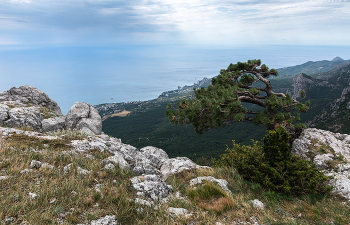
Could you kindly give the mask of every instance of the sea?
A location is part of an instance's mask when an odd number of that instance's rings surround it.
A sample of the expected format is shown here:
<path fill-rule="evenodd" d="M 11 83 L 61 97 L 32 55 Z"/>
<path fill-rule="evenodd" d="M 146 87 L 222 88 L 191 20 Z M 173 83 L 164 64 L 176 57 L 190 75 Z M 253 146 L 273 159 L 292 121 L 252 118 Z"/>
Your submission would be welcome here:
<path fill-rule="evenodd" d="M 221 69 L 227 68 L 230 63 L 243 62 L 249 59 L 261 59 L 263 63 L 272 68 L 278 69 L 285 67 L 299 65 L 309 61 L 331 60 L 336 57 L 340 57 L 344 59 L 350 59 L 350 46 L 261 46 L 237 46 L 233 47 L 217 46 L 160 45 L 115 45 L 113 46 L 0 46 L 0 92 L 23 85 L 29 85 L 38 88 L 48 94 L 50 98 L 56 101 L 62 109 L 63 114 L 67 113 L 70 107 L 76 102 L 87 102 L 93 105 L 115 102 L 143 101 L 157 98 L 162 92 L 176 89 L 186 85 L 192 85 L 205 77 L 211 78 L 217 75 Z"/>

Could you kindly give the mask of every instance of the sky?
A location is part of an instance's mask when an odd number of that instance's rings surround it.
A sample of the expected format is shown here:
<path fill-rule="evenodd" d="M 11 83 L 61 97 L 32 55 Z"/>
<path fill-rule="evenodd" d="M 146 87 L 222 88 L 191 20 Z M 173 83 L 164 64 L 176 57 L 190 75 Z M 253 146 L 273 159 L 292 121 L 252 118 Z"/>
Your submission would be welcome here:
<path fill-rule="evenodd" d="M 149 0 L 0 0 L 0 92 L 23 85 L 28 85 L 39 88 L 58 102 L 64 113 L 77 101 L 83 101 L 94 105 L 109 102 L 122 102 L 153 99 L 163 92 L 175 89 L 179 86 L 190 85 L 205 77 L 211 78 L 217 75 L 220 70 L 233 63 L 250 59 L 262 59 L 264 63 L 273 68 L 298 65 L 307 61 L 330 60 L 337 56 L 350 60 L 350 0 Z"/>
<path fill-rule="evenodd" d="M 296 0 L 292 1 L 282 0 L 0 0 L 0 47 L 28 46 L 92 46 L 130 44 L 179 44 L 212 46 L 267 45 L 350 45 L 350 0 Z"/>

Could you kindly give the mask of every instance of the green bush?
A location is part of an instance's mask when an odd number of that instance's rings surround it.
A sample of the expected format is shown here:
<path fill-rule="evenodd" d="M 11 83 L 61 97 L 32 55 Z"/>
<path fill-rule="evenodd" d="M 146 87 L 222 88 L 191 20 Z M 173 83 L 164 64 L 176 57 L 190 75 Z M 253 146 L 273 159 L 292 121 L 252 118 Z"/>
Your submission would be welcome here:
<path fill-rule="evenodd" d="M 234 143 L 232 149 L 227 149 L 228 153 L 221 155 L 220 159 L 215 162 L 219 166 L 226 166 L 234 168 L 238 171 L 245 180 L 258 183 L 267 189 L 288 194 L 293 194 L 297 195 L 311 193 L 329 193 L 332 189 L 327 183 L 330 179 L 325 176 L 323 172 L 319 171 L 313 163 L 307 160 L 304 160 L 299 157 L 292 154 L 289 142 L 290 135 L 281 127 L 274 131 L 271 131 L 264 137 L 262 145 L 255 140 L 251 146 L 241 145 Z"/>

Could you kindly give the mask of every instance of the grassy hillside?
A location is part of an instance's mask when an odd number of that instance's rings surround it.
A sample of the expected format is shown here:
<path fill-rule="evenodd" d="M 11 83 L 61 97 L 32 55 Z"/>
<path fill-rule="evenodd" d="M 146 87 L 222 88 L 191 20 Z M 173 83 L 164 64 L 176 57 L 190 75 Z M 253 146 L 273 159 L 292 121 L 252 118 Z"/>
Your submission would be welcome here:
<path fill-rule="evenodd" d="M 46 139 L 15 134 L 10 137 L 0 138 L 0 224 L 55 225 L 60 224 L 65 225 L 78 224 L 91 225 L 92 221 L 107 216 L 114 216 L 119 225 L 153 225 L 210 224 L 238 224 L 303 225 L 350 224 L 350 211 L 349 202 L 335 195 L 305 195 L 296 197 L 287 196 L 264 189 L 258 184 L 245 182 L 235 170 L 224 168 L 189 170 L 171 176 L 165 181 L 173 187 L 173 193 L 179 193 L 180 197 L 170 198 L 168 202 L 153 206 L 139 205 L 133 200 L 137 197 L 136 190 L 130 187 L 130 178 L 134 176 L 130 171 L 121 169 L 118 166 L 111 170 L 104 170 L 102 160 L 109 157 L 111 153 L 94 150 L 86 152 L 72 152 L 69 144 L 71 140 L 87 138 L 83 133 L 66 135 L 58 134 L 62 139 Z M 227 179 L 231 195 L 225 192 L 213 183 L 208 182 L 203 185 L 189 186 L 189 180 L 201 176 L 212 176 L 219 179 Z M 185 208 L 191 213 L 187 216 L 174 216 L 167 211 L 168 207 Z M 33 160 L 45 163 L 53 167 L 33 168 L 29 170 Z M 254 207 L 251 202 L 255 199 L 259 199 L 265 206 L 264 210 Z M 79 173 L 78 166 L 90 172 L 84 175 Z M 72 168 L 68 173 L 64 172 L 64 167 L 72 163 Z"/>

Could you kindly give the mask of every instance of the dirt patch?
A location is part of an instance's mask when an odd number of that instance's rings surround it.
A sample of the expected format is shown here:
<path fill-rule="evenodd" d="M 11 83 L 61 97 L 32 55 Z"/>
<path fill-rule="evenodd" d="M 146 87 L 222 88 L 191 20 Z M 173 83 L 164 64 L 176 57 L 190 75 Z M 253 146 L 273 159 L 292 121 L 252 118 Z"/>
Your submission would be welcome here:
<path fill-rule="evenodd" d="M 107 115 L 102 118 L 102 120 L 106 120 L 107 118 L 114 117 L 123 117 L 127 116 L 132 112 L 130 111 L 124 111 L 126 110 L 123 111 L 118 113 Z"/>

